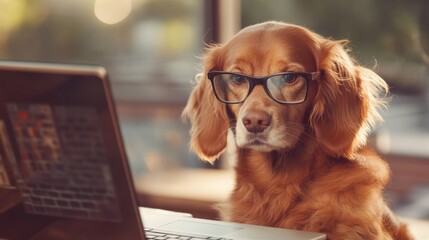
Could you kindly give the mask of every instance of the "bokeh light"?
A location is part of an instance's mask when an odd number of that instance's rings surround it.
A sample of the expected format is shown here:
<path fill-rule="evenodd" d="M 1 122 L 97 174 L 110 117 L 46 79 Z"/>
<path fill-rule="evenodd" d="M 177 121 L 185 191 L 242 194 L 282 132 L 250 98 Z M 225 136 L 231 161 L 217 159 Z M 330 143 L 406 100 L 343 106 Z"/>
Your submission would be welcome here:
<path fill-rule="evenodd" d="M 95 1 L 94 10 L 95 16 L 102 22 L 108 24 L 115 24 L 120 22 L 124 20 L 130 13 L 132 9 L 132 0 L 97 0 Z"/>

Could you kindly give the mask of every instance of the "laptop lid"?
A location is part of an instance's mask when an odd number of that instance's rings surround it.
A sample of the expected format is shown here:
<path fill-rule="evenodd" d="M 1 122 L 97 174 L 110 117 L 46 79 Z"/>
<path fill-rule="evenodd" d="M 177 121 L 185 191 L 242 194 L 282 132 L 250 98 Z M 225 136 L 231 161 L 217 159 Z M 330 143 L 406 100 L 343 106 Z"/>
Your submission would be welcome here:
<path fill-rule="evenodd" d="M 137 206 L 132 179 L 122 142 L 106 71 L 101 67 L 39 63 L 9 62 L 2 61 L 0 67 L 0 238 L 13 239 L 28 239 L 32 237 L 36 239 L 144 239 L 143 229 Z"/>

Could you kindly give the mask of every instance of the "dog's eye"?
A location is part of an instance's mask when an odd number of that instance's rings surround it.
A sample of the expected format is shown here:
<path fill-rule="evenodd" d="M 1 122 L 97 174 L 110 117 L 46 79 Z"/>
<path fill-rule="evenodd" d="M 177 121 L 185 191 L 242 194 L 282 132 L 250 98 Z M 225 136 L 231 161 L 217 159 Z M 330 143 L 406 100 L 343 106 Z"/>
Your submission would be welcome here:
<path fill-rule="evenodd" d="M 281 81 L 286 84 L 290 84 L 296 81 L 297 77 L 295 74 L 284 74 L 283 76 L 282 74 Z"/>
<path fill-rule="evenodd" d="M 239 85 L 244 84 L 246 81 L 245 77 L 238 75 L 232 75 L 231 78 L 231 80 L 234 84 Z"/>

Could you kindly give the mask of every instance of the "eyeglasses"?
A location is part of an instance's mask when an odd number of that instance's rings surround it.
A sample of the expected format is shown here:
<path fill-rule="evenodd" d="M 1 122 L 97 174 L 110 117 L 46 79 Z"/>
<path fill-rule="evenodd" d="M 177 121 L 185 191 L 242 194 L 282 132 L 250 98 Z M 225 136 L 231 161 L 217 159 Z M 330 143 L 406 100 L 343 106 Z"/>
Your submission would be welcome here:
<path fill-rule="evenodd" d="M 246 75 L 230 72 L 212 71 L 208 73 L 208 77 L 212 84 L 217 99 L 222 102 L 228 104 L 235 104 L 244 102 L 246 98 L 250 95 L 255 85 L 262 85 L 267 95 L 271 97 L 275 101 L 281 104 L 298 104 L 303 102 L 306 100 L 308 91 L 308 82 L 320 78 L 320 72 L 314 72 L 310 73 L 304 72 L 285 72 L 258 78 L 251 77 Z"/>

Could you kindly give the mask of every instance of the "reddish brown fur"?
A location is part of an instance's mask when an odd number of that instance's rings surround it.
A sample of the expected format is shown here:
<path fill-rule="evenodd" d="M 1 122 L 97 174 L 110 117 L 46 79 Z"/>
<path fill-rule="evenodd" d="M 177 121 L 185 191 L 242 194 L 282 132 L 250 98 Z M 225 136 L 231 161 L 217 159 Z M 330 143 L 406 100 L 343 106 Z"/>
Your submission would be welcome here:
<path fill-rule="evenodd" d="M 387 92 L 387 84 L 371 70 L 358 66 L 345 49 L 346 41 L 335 41 L 324 38 L 302 27 L 275 22 L 268 22 L 245 28 L 224 45 L 209 47 L 204 57 L 204 74 L 191 95 L 183 114 L 192 122 L 191 147 L 202 159 L 212 162 L 223 152 L 228 144 L 236 148 L 236 185 L 229 202 L 223 205 L 221 212 L 224 219 L 239 222 L 327 233 L 329 239 L 412 239 L 405 226 L 396 219 L 382 198 L 382 191 L 389 179 L 389 169 L 386 163 L 365 146 L 367 135 L 374 124 L 381 119 L 377 111 L 384 103 L 379 93 Z M 276 103 L 268 97 L 261 87 L 257 86 L 243 104 L 225 105 L 216 99 L 206 73 L 213 70 L 240 72 L 252 76 L 262 76 L 287 71 L 323 72 L 321 78 L 310 83 L 308 99 L 303 103 L 296 105 L 283 105 Z M 247 135 L 238 124 L 244 113 L 255 110 L 264 110 L 272 117 L 269 134 L 279 136 L 273 144 L 280 142 L 284 144 L 261 151 L 251 147 L 239 146 L 237 139 Z M 228 131 L 234 132 L 231 138 L 227 141 Z M 228 116 L 227 107 L 233 116 Z"/>

